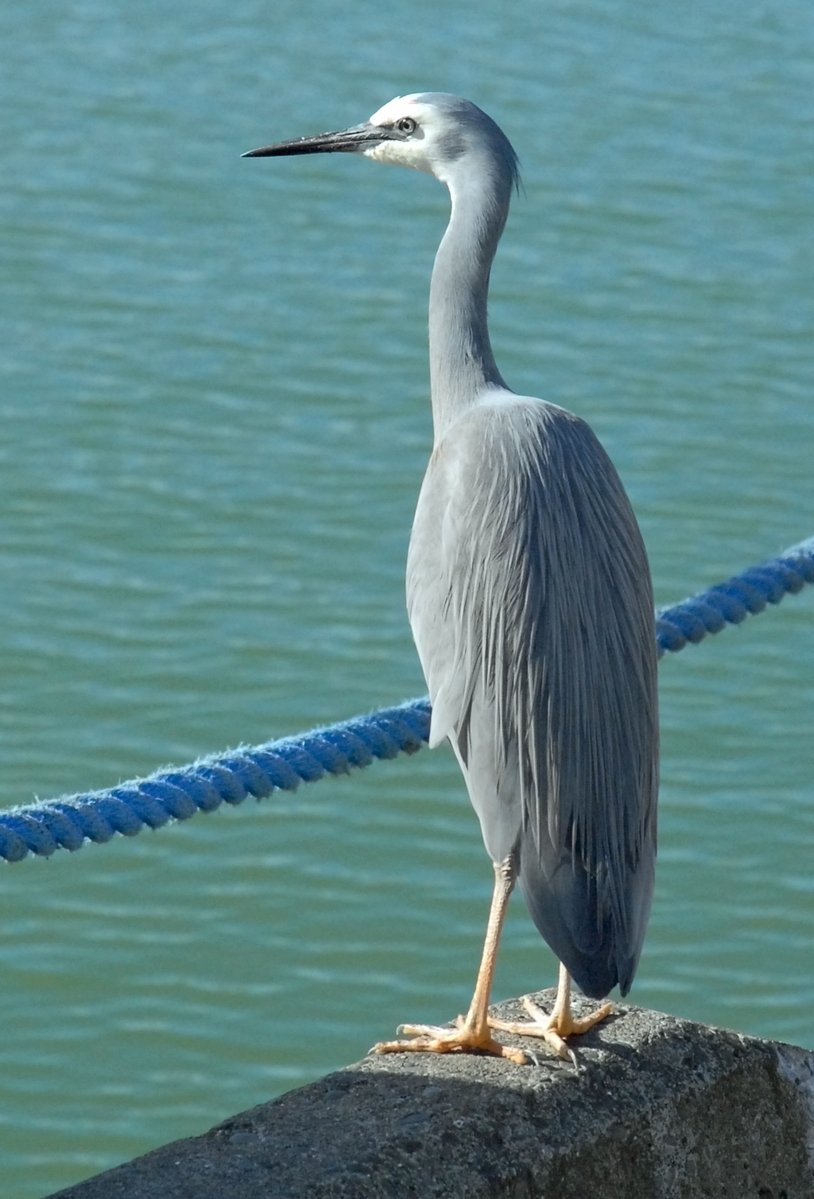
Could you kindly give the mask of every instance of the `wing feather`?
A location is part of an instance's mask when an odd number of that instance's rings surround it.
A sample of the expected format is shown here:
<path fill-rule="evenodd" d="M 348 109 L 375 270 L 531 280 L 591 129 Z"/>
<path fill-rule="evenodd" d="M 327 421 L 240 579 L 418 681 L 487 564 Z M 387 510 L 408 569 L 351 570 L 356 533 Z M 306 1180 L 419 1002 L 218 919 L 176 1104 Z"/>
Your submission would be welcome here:
<path fill-rule="evenodd" d="M 408 609 L 433 705 L 432 742 L 448 737 L 458 757 L 489 853 L 497 861 L 518 852 L 522 888 L 539 930 L 588 993 L 605 993 L 618 981 L 627 989 L 638 959 L 650 904 L 656 836 L 657 744 L 656 665 L 652 592 L 646 555 L 635 517 L 614 467 L 587 424 L 556 406 L 504 394 L 467 412 L 435 450 L 420 496 L 408 562 Z"/>

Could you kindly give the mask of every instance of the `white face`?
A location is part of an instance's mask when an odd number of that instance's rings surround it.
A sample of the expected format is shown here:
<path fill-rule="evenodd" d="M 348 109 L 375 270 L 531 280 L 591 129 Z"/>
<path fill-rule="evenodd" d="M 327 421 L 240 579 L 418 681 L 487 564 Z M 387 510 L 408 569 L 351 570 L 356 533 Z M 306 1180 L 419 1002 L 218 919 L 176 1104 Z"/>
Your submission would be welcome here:
<path fill-rule="evenodd" d="M 435 174 L 438 166 L 433 151 L 443 121 L 437 109 L 420 101 L 416 94 L 392 99 L 371 116 L 369 124 L 374 125 L 400 128 L 399 122 L 405 122 L 404 130 L 409 130 L 406 140 L 384 141 L 363 151 L 365 155 L 377 161 L 396 164 Z"/>

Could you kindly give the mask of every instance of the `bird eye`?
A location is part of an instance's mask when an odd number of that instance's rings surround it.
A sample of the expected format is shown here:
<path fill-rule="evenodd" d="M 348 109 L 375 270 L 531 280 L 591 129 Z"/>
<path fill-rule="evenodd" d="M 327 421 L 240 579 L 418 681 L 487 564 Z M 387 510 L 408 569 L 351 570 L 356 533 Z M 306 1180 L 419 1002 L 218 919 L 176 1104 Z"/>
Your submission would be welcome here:
<path fill-rule="evenodd" d="M 411 134 L 415 131 L 417 124 L 413 118 L 409 117 L 401 117 L 396 123 L 396 128 L 401 132 L 407 135 Z"/>

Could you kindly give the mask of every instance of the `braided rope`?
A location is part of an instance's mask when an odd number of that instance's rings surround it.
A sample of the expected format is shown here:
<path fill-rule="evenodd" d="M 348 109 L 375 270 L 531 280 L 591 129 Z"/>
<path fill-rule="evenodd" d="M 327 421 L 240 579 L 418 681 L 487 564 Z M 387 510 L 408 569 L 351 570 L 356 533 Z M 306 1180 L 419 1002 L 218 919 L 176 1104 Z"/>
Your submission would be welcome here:
<path fill-rule="evenodd" d="M 299 735 L 205 757 L 188 766 L 164 770 L 108 789 L 17 807 L 0 814 L 0 858 L 13 863 L 31 854 L 48 857 L 59 848 L 75 851 L 88 841 L 103 843 L 117 834 L 133 836 L 145 827 L 156 829 L 173 820 L 185 820 L 199 811 L 212 811 L 224 803 L 236 805 L 250 795 L 260 800 L 276 790 L 294 790 L 302 782 L 312 782 L 328 774 L 340 774 L 404 752 L 415 753 L 428 741 L 430 718 L 430 700 L 423 698 Z M 761 610 L 814 581 L 814 541 L 813 537 L 793 547 L 781 555 L 656 614 L 656 636 L 659 653 L 675 652 Z"/>
<path fill-rule="evenodd" d="M 799 592 L 807 583 L 814 583 L 814 536 L 790 548 L 778 557 L 768 560 L 698 594 L 656 612 L 656 639 L 660 658 L 666 652 L 678 652 L 690 642 L 698 643 L 707 635 L 719 632 L 728 624 L 740 623 L 749 615 L 763 611 L 767 603 L 778 604 L 786 594 Z"/>

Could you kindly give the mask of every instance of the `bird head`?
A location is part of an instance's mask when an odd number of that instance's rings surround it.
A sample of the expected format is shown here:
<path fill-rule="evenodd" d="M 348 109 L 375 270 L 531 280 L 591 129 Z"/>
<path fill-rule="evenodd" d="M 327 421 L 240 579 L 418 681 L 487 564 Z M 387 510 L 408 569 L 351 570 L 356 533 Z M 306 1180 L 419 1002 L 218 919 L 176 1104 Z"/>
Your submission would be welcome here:
<path fill-rule="evenodd" d="M 326 152 L 355 152 L 378 161 L 406 166 L 432 174 L 443 182 L 449 183 L 454 172 L 464 162 L 484 160 L 486 164 L 498 164 L 514 183 L 517 177 L 517 158 L 508 140 L 497 125 L 479 108 L 467 100 L 444 93 L 418 93 L 395 98 L 376 111 L 367 121 L 344 130 L 313 135 L 266 146 L 247 152 L 244 157 L 292 155 Z"/>

